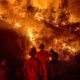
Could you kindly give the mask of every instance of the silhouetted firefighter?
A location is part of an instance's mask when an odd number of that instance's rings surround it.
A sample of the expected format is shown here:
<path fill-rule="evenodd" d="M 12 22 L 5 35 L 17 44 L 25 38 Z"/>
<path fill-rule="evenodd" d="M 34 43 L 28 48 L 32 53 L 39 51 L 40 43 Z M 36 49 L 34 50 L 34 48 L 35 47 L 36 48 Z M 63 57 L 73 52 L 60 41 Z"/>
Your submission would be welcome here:
<path fill-rule="evenodd" d="M 34 48 L 35 47 L 31 48 L 29 53 L 30 57 L 29 59 L 25 60 L 23 69 L 24 71 L 24 80 L 43 80 L 43 69 L 41 63 L 38 58 L 35 57 L 36 53 L 36 49 Z"/>
<path fill-rule="evenodd" d="M 41 43 L 39 47 L 40 51 L 38 52 L 37 53 L 37 58 L 41 61 L 44 73 L 44 79 L 42 80 L 47 80 L 47 68 L 46 64 L 48 63 L 49 57 L 46 51 L 44 50 L 45 46 L 43 43 L 42 44 Z"/>
<path fill-rule="evenodd" d="M 60 73 L 61 63 L 58 59 L 58 53 L 56 53 L 52 48 L 49 53 L 49 54 L 51 57 L 52 58 L 47 65 L 48 75 L 48 80 L 61 80 L 60 77 L 61 74 Z"/>

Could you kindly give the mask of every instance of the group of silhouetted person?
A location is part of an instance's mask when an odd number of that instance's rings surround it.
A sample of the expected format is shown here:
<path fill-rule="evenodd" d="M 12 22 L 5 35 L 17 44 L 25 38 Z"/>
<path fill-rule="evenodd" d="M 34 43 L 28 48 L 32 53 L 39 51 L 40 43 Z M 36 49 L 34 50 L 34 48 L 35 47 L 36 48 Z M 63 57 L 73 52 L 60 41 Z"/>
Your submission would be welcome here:
<path fill-rule="evenodd" d="M 30 58 L 26 60 L 25 60 L 23 68 L 24 70 L 24 75 L 25 73 L 24 77 L 25 79 L 23 80 L 60 80 L 60 76 L 59 72 L 60 66 L 60 61 L 58 59 L 58 54 L 56 52 L 55 53 L 53 49 L 50 50 L 48 54 L 48 52 L 44 50 L 44 46 L 45 48 L 44 44 L 40 44 L 39 49 L 39 51 L 37 52 L 35 47 L 31 48 L 29 54 Z"/>
<path fill-rule="evenodd" d="M 61 61 L 59 59 L 58 53 L 56 52 L 52 49 L 51 49 L 48 51 L 45 50 L 45 46 L 42 42 L 39 46 L 39 51 L 37 51 L 35 47 L 30 48 L 29 51 L 28 56 L 25 60 L 24 55 L 24 53 L 26 49 L 24 43 L 23 37 L 22 37 L 15 31 L 11 29 L 0 29 L 0 80 L 80 80 L 80 54 L 76 55 L 74 60 L 69 62 Z"/>

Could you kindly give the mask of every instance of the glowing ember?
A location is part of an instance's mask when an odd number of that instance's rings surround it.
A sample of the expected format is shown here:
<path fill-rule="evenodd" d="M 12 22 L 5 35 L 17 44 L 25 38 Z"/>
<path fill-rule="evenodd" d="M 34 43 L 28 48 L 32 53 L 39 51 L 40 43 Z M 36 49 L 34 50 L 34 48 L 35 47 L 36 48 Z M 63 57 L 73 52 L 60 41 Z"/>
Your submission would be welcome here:
<path fill-rule="evenodd" d="M 49 61 L 52 61 L 52 56 L 50 56 L 49 59 Z"/>

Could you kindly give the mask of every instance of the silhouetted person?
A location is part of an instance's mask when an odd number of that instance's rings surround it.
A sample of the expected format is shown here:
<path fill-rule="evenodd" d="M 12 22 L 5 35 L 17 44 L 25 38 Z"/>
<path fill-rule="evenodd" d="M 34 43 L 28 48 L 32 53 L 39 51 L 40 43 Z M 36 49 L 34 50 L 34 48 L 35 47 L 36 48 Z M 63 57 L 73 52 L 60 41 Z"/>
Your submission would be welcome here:
<path fill-rule="evenodd" d="M 48 53 L 44 50 L 45 47 L 43 43 L 42 44 L 41 43 L 39 47 L 40 51 L 38 52 L 37 53 L 37 57 L 41 62 L 43 67 L 44 73 L 44 80 L 47 80 L 47 68 L 46 64 L 48 63 L 49 59 Z"/>
<path fill-rule="evenodd" d="M 47 64 L 48 74 L 48 80 L 60 80 L 60 64 L 61 64 L 59 60 L 58 59 L 58 55 L 52 48 L 49 53 L 49 54 L 52 59 L 49 60 L 51 61 Z"/>
<path fill-rule="evenodd" d="M 24 71 L 24 80 L 43 80 L 43 70 L 40 60 L 35 57 L 36 53 L 36 49 L 33 47 L 32 49 L 31 47 L 29 54 L 30 58 L 25 60 L 23 69 Z"/>

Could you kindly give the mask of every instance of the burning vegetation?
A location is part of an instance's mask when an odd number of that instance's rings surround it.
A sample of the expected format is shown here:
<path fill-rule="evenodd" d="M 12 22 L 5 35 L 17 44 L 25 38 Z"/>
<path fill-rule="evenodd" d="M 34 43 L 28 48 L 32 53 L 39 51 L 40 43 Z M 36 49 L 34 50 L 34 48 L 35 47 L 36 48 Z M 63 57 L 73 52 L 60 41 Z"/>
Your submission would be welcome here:
<path fill-rule="evenodd" d="M 79 50 L 80 52 L 80 23 L 79 19 L 76 18 L 75 15 L 71 14 L 71 13 L 69 9 L 69 1 L 67 0 L 58 0 L 58 2 L 54 4 L 53 5 L 53 0 L 45 0 L 45 4 L 42 0 L 0 0 L 0 20 L 4 21 L 12 26 L 9 26 L 13 29 L 18 30 L 16 31 L 20 32 L 29 39 L 30 43 L 29 42 L 30 46 L 34 46 L 38 47 L 39 44 L 43 42 L 45 43 L 46 47 L 46 49 L 55 48 L 53 49 L 62 55 L 65 51 L 69 53 L 74 55 L 78 53 Z"/>

